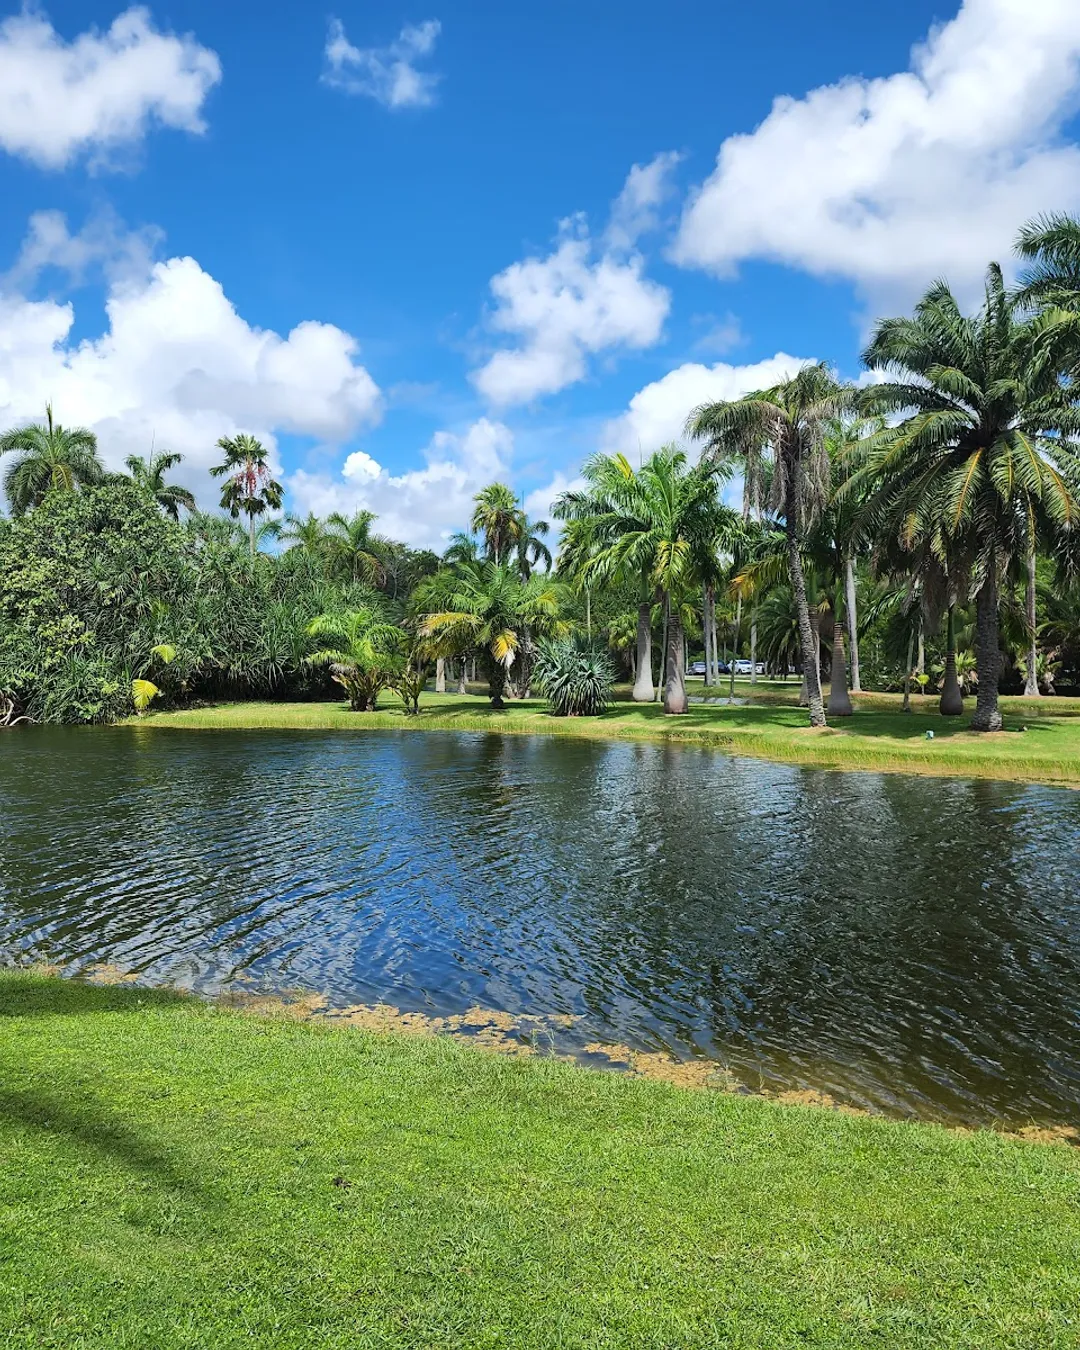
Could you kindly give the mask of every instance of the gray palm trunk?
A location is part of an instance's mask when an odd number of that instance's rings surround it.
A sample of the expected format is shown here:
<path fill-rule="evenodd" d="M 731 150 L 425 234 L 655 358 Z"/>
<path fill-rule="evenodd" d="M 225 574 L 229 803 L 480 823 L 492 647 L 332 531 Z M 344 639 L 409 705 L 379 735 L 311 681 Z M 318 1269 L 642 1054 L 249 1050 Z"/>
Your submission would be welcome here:
<path fill-rule="evenodd" d="M 822 695 L 816 643 L 807 600 L 805 579 L 799 547 L 796 474 L 793 469 L 789 469 L 787 487 L 785 494 L 785 528 L 790 578 L 797 614 L 807 702 L 811 727 L 824 727 L 827 723 Z"/>
<path fill-rule="evenodd" d="M 849 556 L 845 560 L 845 601 L 849 658 L 852 692 L 858 693 L 862 692 L 861 687 L 859 648 L 857 625 L 857 599 L 853 559 Z"/>
<path fill-rule="evenodd" d="M 467 693 L 467 684 L 466 680 L 467 672 L 467 665 L 465 656 L 460 657 L 459 669 L 458 692 L 461 696 Z"/>
<path fill-rule="evenodd" d="M 751 609 L 750 636 L 750 651 L 751 673 L 750 679 L 751 685 L 756 685 L 757 681 L 757 633 L 756 600 Z"/>
<path fill-rule="evenodd" d="M 664 710 L 666 714 L 682 714 L 687 712 L 688 705 L 685 684 L 685 650 L 683 626 L 678 605 L 672 608 L 669 599 L 667 609 L 667 667 L 664 694 Z"/>
<path fill-rule="evenodd" d="M 912 668 L 915 645 L 915 632 L 913 627 L 909 632 L 904 679 L 904 685 L 902 711 L 907 714 L 912 712 L 910 697 Z"/>
<path fill-rule="evenodd" d="M 955 605 L 950 603 L 947 614 L 945 670 L 942 691 L 939 703 L 940 715 L 949 717 L 962 716 L 964 709 L 963 696 L 957 673 L 956 662 Z"/>
<path fill-rule="evenodd" d="M 636 674 L 632 697 L 636 702 L 651 702 L 655 695 L 652 672 L 651 627 L 651 605 L 647 600 L 639 603 L 636 654 Z"/>
<path fill-rule="evenodd" d="M 976 709 L 971 724 L 971 729 L 977 731 L 998 731 L 1002 726 L 998 691 L 1001 661 L 998 604 L 998 583 L 996 558 L 992 555 L 976 601 L 976 667 L 978 682 Z"/>
<path fill-rule="evenodd" d="M 445 658 L 440 656 L 436 660 L 435 693 L 445 693 L 446 689 L 446 665 Z"/>
<path fill-rule="evenodd" d="M 847 678 L 847 665 L 844 646 L 844 624 L 838 614 L 835 621 L 831 664 L 830 689 L 827 711 L 830 717 L 849 717 L 853 715 L 853 708 L 849 694 Z"/>
<path fill-rule="evenodd" d="M 1024 694 L 1025 697 L 1040 697 L 1037 668 L 1038 654 L 1036 636 L 1037 613 L 1036 602 L 1036 558 L 1033 550 L 1027 557 L 1026 606 L 1026 621 L 1029 638 L 1029 646 Z"/>

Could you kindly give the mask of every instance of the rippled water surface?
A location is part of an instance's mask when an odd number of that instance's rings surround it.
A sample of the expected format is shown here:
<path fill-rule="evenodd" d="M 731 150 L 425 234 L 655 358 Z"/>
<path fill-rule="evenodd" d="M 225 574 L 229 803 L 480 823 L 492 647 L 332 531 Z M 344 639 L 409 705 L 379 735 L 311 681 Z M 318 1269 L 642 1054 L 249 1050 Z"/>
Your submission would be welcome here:
<path fill-rule="evenodd" d="M 1069 1123 L 1080 1118 L 1080 794 L 1036 787 L 812 770 L 738 759 L 696 748 L 453 734 L 185 733 L 119 728 L 8 733 L 0 737 L 0 950 L 10 961 L 42 956 L 78 967 L 102 959 L 162 982 L 211 991 L 235 981 L 324 992 L 334 1004 L 382 1001 L 442 1016 L 473 1006 L 578 1018 L 562 1049 L 602 1040 L 719 1059 L 749 1088 L 810 1087 L 889 1112 L 953 1119 Z"/>

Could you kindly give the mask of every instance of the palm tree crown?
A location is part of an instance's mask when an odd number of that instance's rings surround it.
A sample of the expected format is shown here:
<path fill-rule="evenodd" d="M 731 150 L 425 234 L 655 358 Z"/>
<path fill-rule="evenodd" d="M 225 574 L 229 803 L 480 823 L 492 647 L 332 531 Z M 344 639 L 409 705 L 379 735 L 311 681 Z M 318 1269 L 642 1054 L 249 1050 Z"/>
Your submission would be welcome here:
<path fill-rule="evenodd" d="M 225 455 L 224 462 L 210 469 L 211 476 L 228 478 L 221 492 L 220 506 L 236 518 L 243 513 L 248 517 L 250 550 L 253 556 L 256 552 L 255 519 L 269 509 L 281 509 L 284 493 L 283 486 L 272 478 L 265 449 L 255 437 L 245 433 L 232 437 L 223 437 L 216 443 Z"/>
<path fill-rule="evenodd" d="M 181 453 L 152 451 L 148 459 L 135 455 L 128 456 L 125 463 L 133 480 L 152 495 L 165 512 L 174 520 L 178 520 L 181 506 L 190 512 L 196 509 L 196 498 L 187 488 L 165 482 L 165 475 L 183 461 Z"/>
<path fill-rule="evenodd" d="M 0 436 L 0 454 L 11 453 L 18 456 L 5 473 L 4 486 L 13 514 L 21 515 L 37 506 L 50 491 L 73 491 L 78 486 L 90 486 L 103 481 L 104 469 L 98 456 L 96 436 L 87 428 L 65 428 L 54 421 L 52 406 L 47 404 L 45 422 L 12 429 Z"/>

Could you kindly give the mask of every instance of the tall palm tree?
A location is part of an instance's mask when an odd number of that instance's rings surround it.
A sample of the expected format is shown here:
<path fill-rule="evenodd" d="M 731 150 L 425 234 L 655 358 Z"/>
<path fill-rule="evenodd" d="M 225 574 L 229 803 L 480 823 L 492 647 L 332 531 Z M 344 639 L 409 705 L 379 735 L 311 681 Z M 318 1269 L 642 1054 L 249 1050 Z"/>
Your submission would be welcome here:
<path fill-rule="evenodd" d="M 221 437 L 216 444 L 225 454 L 224 462 L 209 469 L 213 477 L 227 477 L 221 494 L 220 505 L 235 519 L 242 514 L 248 517 L 250 551 L 253 557 L 256 551 L 255 519 L 269 509 L 281 509 L 284 491 L 282 485 L 273 479 L 266 457 L 266 450 L 256 438 L 245 432 L 233 437 Z"/>
<path fill-rule="evenodd" d="M 152 495 L 165 512 L 174 520 L 178 520 L 181 506 L 190 512 L 196 509 L 196 498 L 187 488 L 165 482 L 165 475 L 183 461 L 183 455 L 177 452 L 156 452 L 152 450 L 148 459 L 135 455 L 128 456 L 125 462 L 133 481 Z"/>
<path fill-rule="evenodd" d="M 514 491 L 504 483 L 493 483 L 477 493 L 474 499 L 474 509 L 470 524 L 473 531 L 484 537 L 486 555 L 497 564 L 503 563 L 516 546 L 523 532 L 523 513 L 520 509 Z"/>
<path fill-rule="evenodd" d="M 357 510 L 350 518 L 341 513 L 333 513 L 328 517 L 326 527 L 326 548 L 333 569 L 344 579 L 378 585 L 384 581 L 386 573 L 383 558 L 386 541 L 374 532 L 373 527 L 377 517 L 371 510 Z"/>
<path fill-rule="evenodd" d="M 526 656 L 529 636 L 562 636 L 570 626 L 559 617 L 559 589 L 551 578 L 535 576 L 524 582 L 512 566 L 491 561 L 475 566 L 463 566 L 446 609 L 421 615 L 418 629 L 429 650 L 445 656 L 480 649 L 487 669 L 491 707 L 497 709 L 505 708 L 504 694 L 514 663 Z"/>
<path fill-rule="evenodd" d="M 719 502 L 712 471 L 689 466 L 686 455 L 670 446 L 653 453 L 636 472 L 623 455 L 595 455 L 583 466 L 586 490 L 562 494 L 555 507 L 556 516 L 578 526 L 578 534 L 570 537 L 585 553 L 579 565 L 583 577 L 601 583 L 628 582 L 639 587 L 638 674 L 633 697 L 641 702 L 643 677 L 648 680 L 648 698 L 654 697 L 651 679 L 651 606 L 657 595 L 663 607 L 665 630 L 663 687 L 665 712 L 679 715 L 687 710 L 684 664 L 684 631 L 681 600 L 686 589 L 703 581 L 708 559 L 725 530 L 734 531 L 736 514 Z"/>
<path fill-rule="evenodd" d="M 767 452 L 771 454 L 773 506 L 784 518 L 790 583 L 796 606 L 811 725 L 817 727 L 826 725 L 816 644 L 807 599 L 801 552 L 805 527 L 828 494 L 829 461 L 826 445 L 826 429 L 854 405 L 854 390 L 838 382 L 825 363 L 804 365 L 793 378 L 738 400 L 701 405 L 687 420 L 687 435 L 704 440 L 703 460 L 729 461 L 736 456 L 756 465 Z"/>
<path fill-rule="evenodd" d="M 78 486 L 90 486 L 103 481 L 104 469 L 98 456 L 96 436 L 87 428 L 65 428 L 54 421 L 52 405 L 47 403 L 45 422 L 12 429 L 0 436 L 0 455 L 11 453 L 17 456 L 4 475 L 4 487 L 13 515 L 21 515 L 37 506 L 50 491 L 73 491 Z"/>
<path fill-rule="evenodd" d="M 531 520 L 522 509 L 518 514 L 515 548 L 517 568 L 523 579 L 528 580 L 533 568 L 542 563 L 546 571 L 552 564 L 552 555 L 545 541 L 550 531 L 549 523 L 544 520 Z"/>
<path fill-rule="evenodd" d="M 862 473 L 873 483 L 870 506 L 877 528 L 894 531 L 909 550 L 927 542 L 946 566 L 948 550 L 973 558 L 977 613 L 978 697 L 971 728 L 988 732 L 1002 727 L 998 696 L 1000 665 L 999 585 L 1006 568 L 1042 544 L 1053 546 L 1066 538 L 1077 520 L 1077 459 L 1071 438 L 1080 432 L 1080 413 L 1061 374 L 1054 346 L 1040 340 L 1040 323 L 1026 315 L 1005 288 L 1000 267 L 992 263 L 987 274 L 984 303 L 974 316 L 965 317 L 945 282 L 936 283 L 920 300 L 913 317 L 880 321 L 862 358 L 868 366 L 894 378 L 865 390 L 865 405 L 873 412 L 905 419 L 875 440 Z"/>

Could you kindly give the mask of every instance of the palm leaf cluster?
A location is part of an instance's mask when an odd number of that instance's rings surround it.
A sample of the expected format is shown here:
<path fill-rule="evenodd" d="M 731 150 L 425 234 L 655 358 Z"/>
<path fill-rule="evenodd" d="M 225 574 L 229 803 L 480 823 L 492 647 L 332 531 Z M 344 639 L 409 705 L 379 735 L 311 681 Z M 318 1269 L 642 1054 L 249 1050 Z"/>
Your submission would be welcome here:
<path fill-rule="evenodd" d="M 538 686 L 547 698 L 551 712 L 560 717 L 595 716 L 604 712 L 609 704 L 616 676 L 615 668 L 608 653 L 578 633 L 556 640 L 542 640 L 538 645 L 536 676 Z"/>

